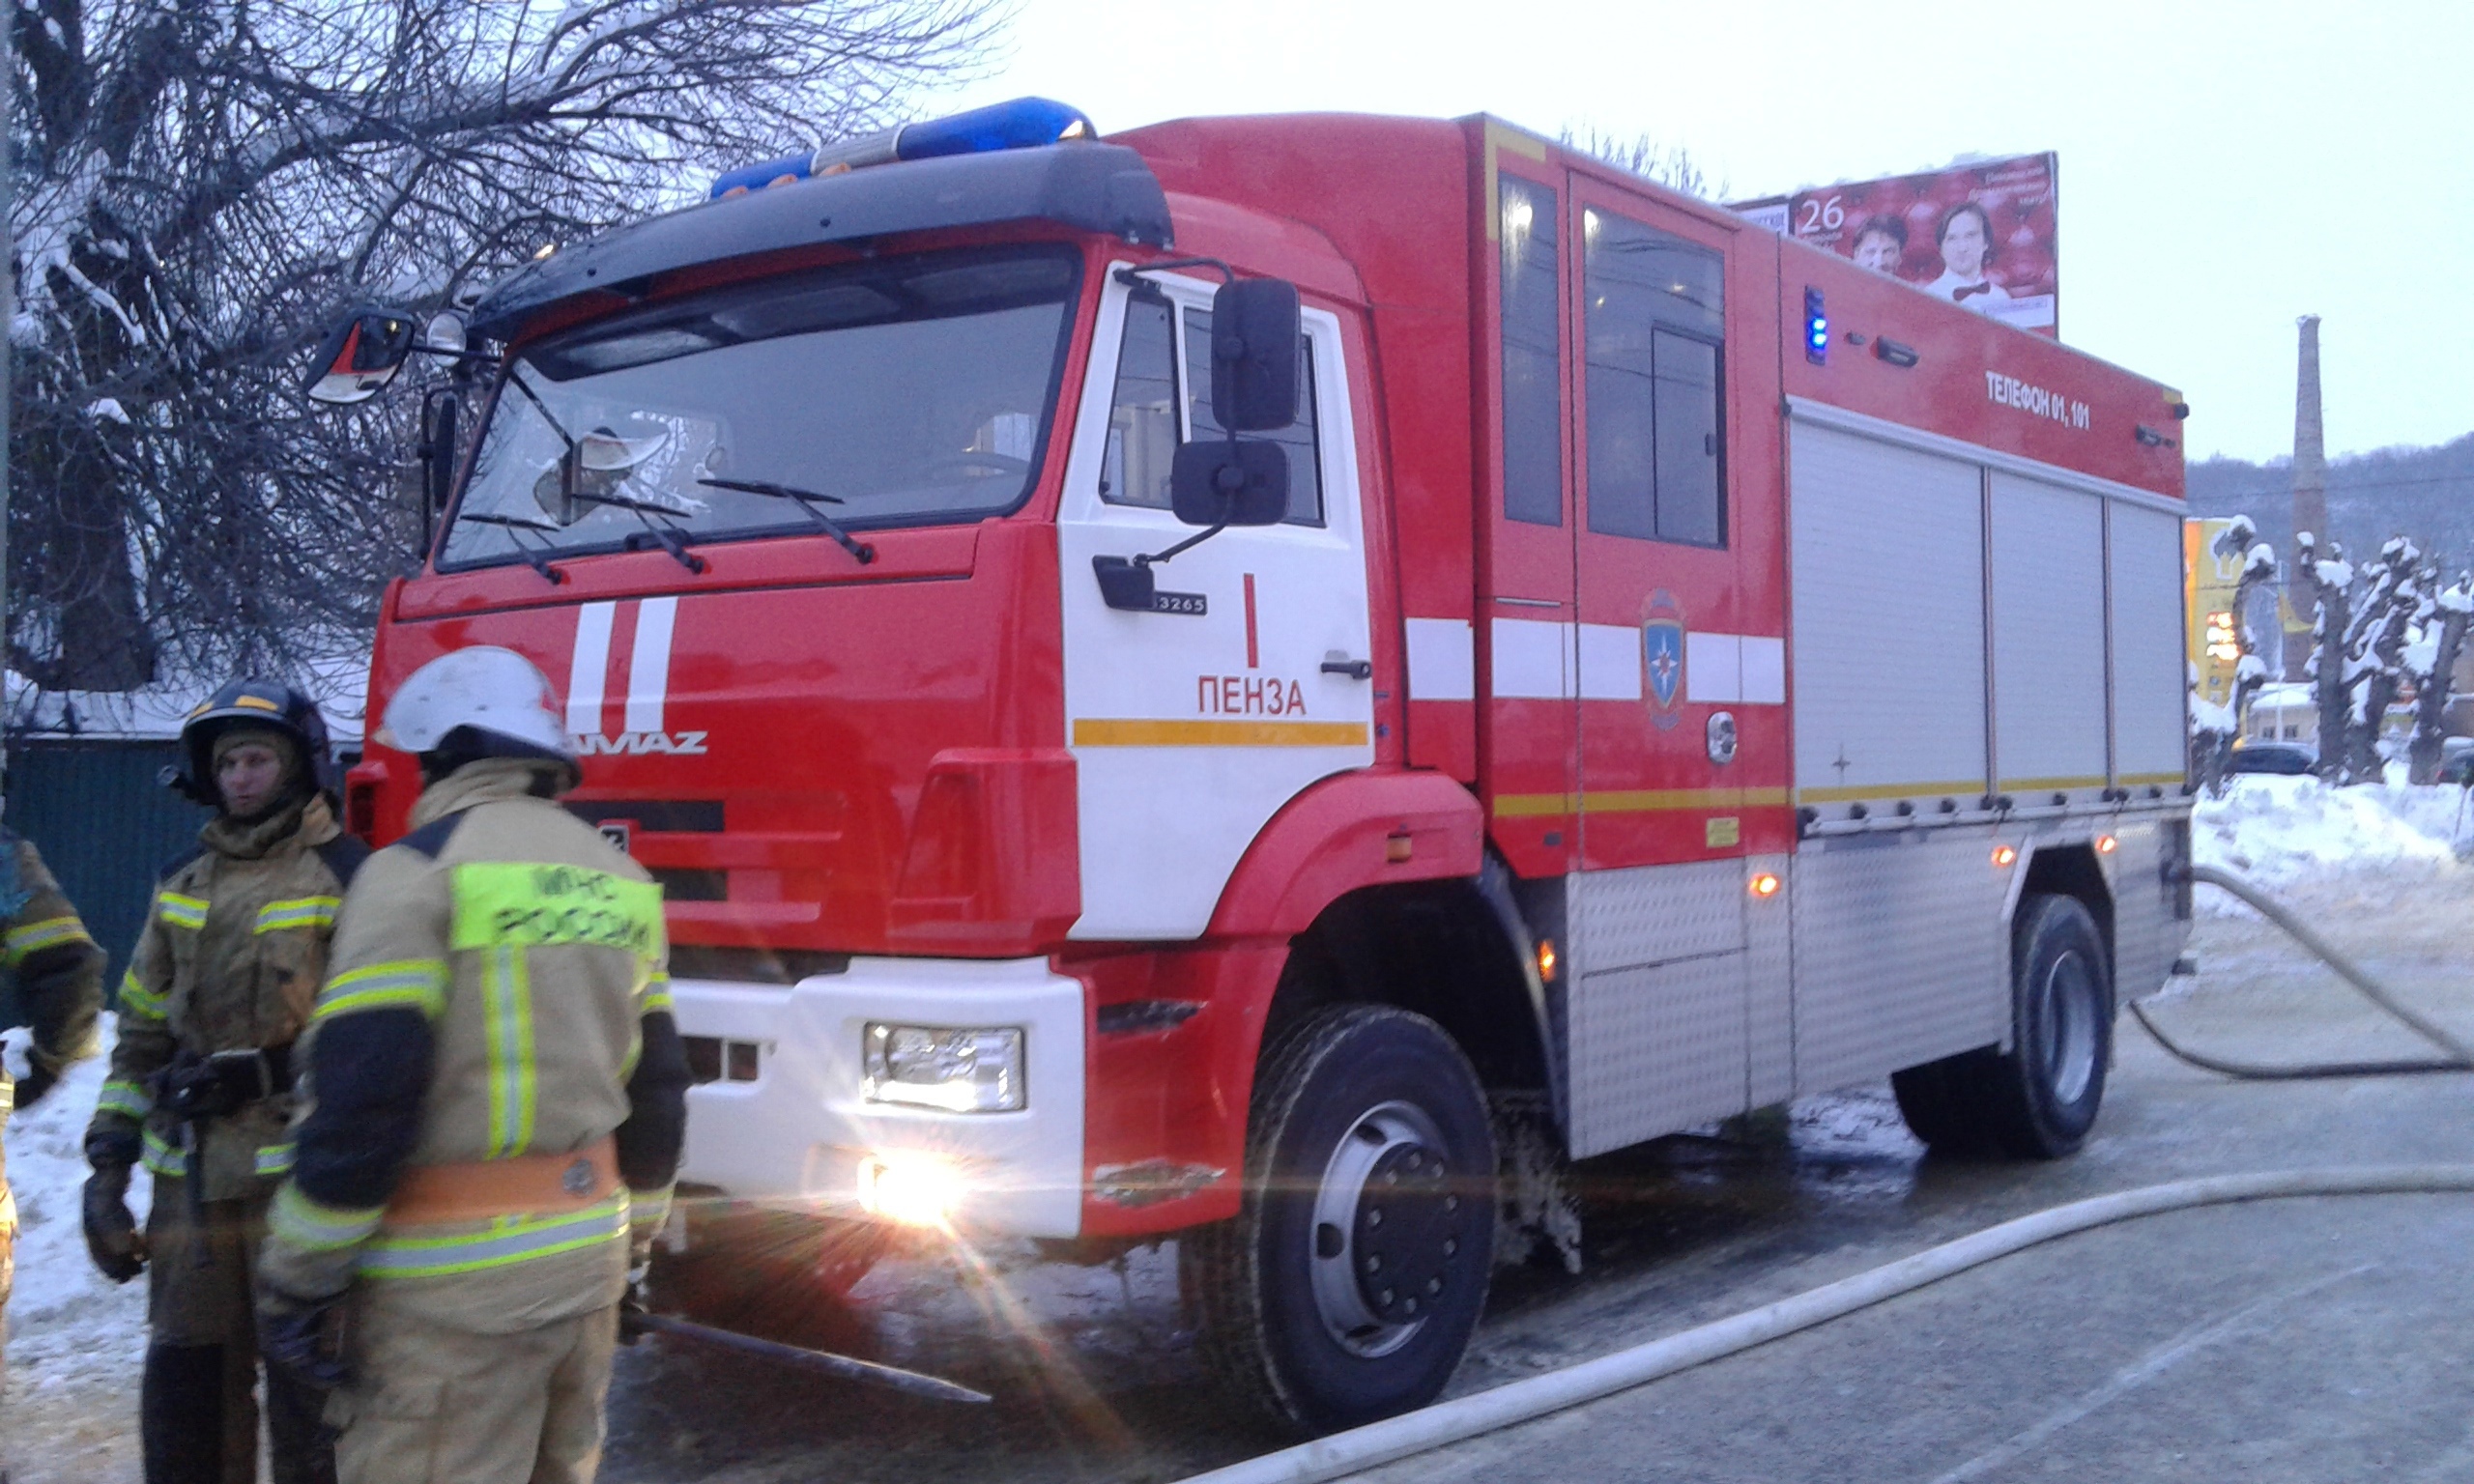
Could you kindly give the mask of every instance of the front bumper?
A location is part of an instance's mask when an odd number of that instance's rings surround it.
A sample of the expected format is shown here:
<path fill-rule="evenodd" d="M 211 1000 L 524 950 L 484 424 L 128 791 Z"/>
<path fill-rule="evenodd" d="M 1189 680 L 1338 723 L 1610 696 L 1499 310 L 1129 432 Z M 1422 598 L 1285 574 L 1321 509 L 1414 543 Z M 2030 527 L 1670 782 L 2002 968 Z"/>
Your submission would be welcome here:
<path fill-rule="evenodd" d="M 1079 1235 L 1083 1188 L 1085 993 L 1079 981 L 1052 973 L 1045 959 L 987 960 L 857 957 L 844 973 L 812 977 L 789 987 L 681 979 L 673 985 L 679 1032 L 759 1046 L 754 1080 L 712 1080 L 690 1089 L 682 1181 L 718 1187 L 732 1198 L 803 1206 L 833 1216 L 862 1216 L 858 1194 L 861 1161 L 889 1154 L 927 1154 L 950 1162 L 963 1178 L 951 1217 L 958 1227 L 1031 1237 L 1069 1238 Z M 871 1020 L 955 1027 L 1021 1026 L 1025 1042 L 1025 1106 L 1019 1112 L 961 1114 L 864 1102 L 861 1094 L 863 1028 Z"/>

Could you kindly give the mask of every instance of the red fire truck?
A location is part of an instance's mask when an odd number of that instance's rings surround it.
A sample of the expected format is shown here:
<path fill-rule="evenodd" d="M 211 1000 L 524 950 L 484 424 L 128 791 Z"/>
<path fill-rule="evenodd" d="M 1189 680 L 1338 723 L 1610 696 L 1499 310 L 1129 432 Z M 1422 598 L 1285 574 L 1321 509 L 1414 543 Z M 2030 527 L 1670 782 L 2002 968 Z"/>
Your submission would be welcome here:
<path fill-rule="evenodd" d="M 664 883 L 679 1022 L 698 1056 L 684 1178 L 706 1194 L 828 1221 L 1030 1236 L 1083 1254 L 1172 1233 L 1208 1355 L 1238 1393 L 1296 1429 L 1345 1426 L 1431 1399 L 1462 1355 L 1497 1252 L 1498 1130 L 1532 1116 L 1576 1159 L 1789 1099 L 1885 1076 L 1927 1143 L 2052 1157 L 2074 1150 L 2097 1114 L 2117 999 L 2160 984 L 2188 930 L 2178 394 L 2155 383 L 1943 302 L 1495 121 L 1318 116 L 1188 120 L 1102 139 L 1072 110 L 1028 100 L 738 172 L 705 202 L 546 253 L 479 301 L 469 328 L 494 353 L 480 426 L 423 569 L 387 593 L 370 698 L 453 646 L 508 645 L 553 677 L 587 764 L 573 800 Z M 364 396 L 415 347 L 407 317 L 368 314 L 330 347 L 325 394 Z M 354 829 L 392 840 L 418 788 L 413 760 L 375 748 L 348 785 Z"/>

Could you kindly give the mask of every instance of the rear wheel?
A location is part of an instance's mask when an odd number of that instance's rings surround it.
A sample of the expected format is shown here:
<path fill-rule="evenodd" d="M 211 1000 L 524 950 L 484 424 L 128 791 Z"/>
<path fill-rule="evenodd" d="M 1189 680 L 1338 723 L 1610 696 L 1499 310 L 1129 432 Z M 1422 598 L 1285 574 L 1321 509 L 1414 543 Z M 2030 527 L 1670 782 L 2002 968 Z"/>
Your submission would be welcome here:
<path fill-rule="evenodd" d="M 1191 1234 L 1180 1245 L 1182 1276 L 1202 1322 L 1204 1355 L 1235 1396 L 1286 1431 L 1310 1435 L 1354 1426 L 1423 1405 L 1436 1397 L 1456 1367 L 1485 1299 L 1492 1247 L 1496 1154 L 1483 1092 L 1469 1063 L 1447 1034 L 1424 1016 L 1389 1007 L 1356 1005 L 1326 1008 L 1304 1020 L 1266 1054 L 1251 1113 L 1246 1196 L 1238 1217 Z"/>
<path fill-rule="evenodd" d="M 2086 907 L 2075 898 L 2035 894 L 2022 899 L 2013 920 L 2013 1031 L 2011 1050 L 1978 1049 L 1895 1073 L 1892 1088 L 1913 1132 L 1938 1152 L 1958 1154 L 2001 1153 L 2024 1158 L 2056 1158 L 2078 1150 L 2097 1117 L 2111 1058 L 2114 1001 L 2102 937 Z"/>

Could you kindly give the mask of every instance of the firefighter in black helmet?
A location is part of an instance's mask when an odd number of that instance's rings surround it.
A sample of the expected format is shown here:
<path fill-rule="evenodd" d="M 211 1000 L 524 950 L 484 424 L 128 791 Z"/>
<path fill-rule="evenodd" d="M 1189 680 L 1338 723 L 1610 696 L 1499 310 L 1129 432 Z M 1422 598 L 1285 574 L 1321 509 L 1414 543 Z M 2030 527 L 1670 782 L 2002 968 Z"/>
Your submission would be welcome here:
<path fill-rule="evenodd" d="M 118 995 L 120 1034 L 84 1146 L 93 1171 L 84 1195 L 85 1235 L 98 1269 L 119 1282 L 150 1270 L 149 1348 L 141 1386 L 141 1438 L 148 1483 L 245 1484 L 257 1474 L 257 1356 L 251 1274 L 269 1202 L 290 1165 L 285 1131 L 293 1106 L 291 1050 L 319 991 L 337 906 L 366 848 L 341 832 L 334 813 L 327 728 L 314 704 L 293 687 L 255 678 L 227 684 L 186 720 L 180 790 L 217 809 L 193 850 L 165 869 Z M 265 1378 L 270 1452 L 277 1484 L 332 1479 L 331 1451 L 319 1434 L 319 1398 L 278 1373 Z M 154 1202 L 141 1237 L 125 1203 L 131 1166 L 142 1161 L 154 1175 Z"/>

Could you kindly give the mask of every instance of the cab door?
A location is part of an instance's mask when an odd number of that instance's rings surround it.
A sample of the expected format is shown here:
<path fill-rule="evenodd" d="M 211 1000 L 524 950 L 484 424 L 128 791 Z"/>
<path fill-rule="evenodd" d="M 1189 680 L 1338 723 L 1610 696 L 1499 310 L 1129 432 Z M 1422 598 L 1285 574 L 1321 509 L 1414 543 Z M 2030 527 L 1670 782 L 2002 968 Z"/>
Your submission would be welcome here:
<path fill-rule="evenodd" d="M 1713 861 L 1744 854 L 1742 738 L 1747 702 L 1773 709 L 1783 699 L 1783 646 L 1771 625 L 1749 623 L 1741 596 L 1728 443 L 1727 234 L 1688 214 L 1574 174 L 1568 196 L 1579 289 L 1569 321 L 1576 395 L 1574 570 L 1583 870 Z"/>
<path fill-rule="evenodd" d="M 1297 419 L 1266 437 L 1285 446 L 1290 466 L 1289 516 L 1277 526 L 1227 529 L 1154 567 L 1160 596 L 1151 612 L 1109 609 L 1094 576 L 1094 558 L 1156 554 L 1198 533 L 1169 513 L 1169 462 L 1180 441 L 1225 437 L 1211 415 L 1209 389 L 1212 282 L 1162 273 L 1128 284 L 1109 274 L 1059 511 L 1067 740 L 1078 765 L 1081 915 L 1071 935 L 1082 939 L 1186 939 L 1203 932 L 1235 864 L 1273 814 L 1313 781 L 1373 761 L 1367 573 L 1340 323 L 1327 311 L 1304 311 Z"/>

